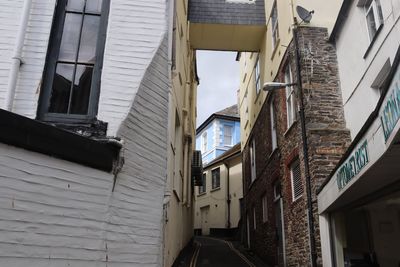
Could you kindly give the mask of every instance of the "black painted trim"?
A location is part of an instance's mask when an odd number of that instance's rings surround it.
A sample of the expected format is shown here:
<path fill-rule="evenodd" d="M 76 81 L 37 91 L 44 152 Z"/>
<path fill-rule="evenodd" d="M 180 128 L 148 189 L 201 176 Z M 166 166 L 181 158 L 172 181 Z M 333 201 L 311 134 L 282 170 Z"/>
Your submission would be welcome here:
<path fill-rule="evenodd" d="M 379 27 L 370 43 L 366 51 L 363 56 L 363 59 L 367 59 L 366 58 L 371 50 L 380 32 L 381 32 L 384 25 L 383 22 Z"/>
<path fill-rule="evenodd" d="M 104 171 L 111 172 L 118 159 L 121 146 L 113 142 L 106 141 L 102 142 L 78 135 L 38 121 L 34 120 L 0 109 L 0 142 L 9 145 L 40 153 L 61 159 L 73 162 Z"/>

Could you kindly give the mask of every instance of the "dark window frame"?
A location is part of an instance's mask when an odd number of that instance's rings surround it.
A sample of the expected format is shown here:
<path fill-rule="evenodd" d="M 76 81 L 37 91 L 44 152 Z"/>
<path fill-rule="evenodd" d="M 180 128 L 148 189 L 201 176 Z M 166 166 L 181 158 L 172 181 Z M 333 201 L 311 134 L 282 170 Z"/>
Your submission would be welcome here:
<path fill-rule="evenodd" d="M 215 169 L 214 168 L 211 172 L 212 184 L 212 189 L 216 189 L 220 188 L 221 184 L 220 179 L 220 169 L 219 167 Z"/>
<path fill-rule="evenodd" d="M 206 177 L 207 177 L 206 173 L 203 173 L 202 176 L 202 185 L 198 187 L 198 191 L 199 191 L 198 195 L 205 194 L 206 192 Z"/>
<path fill-rule="evenodd" d="M 37 119 L 49 122 L 72 123 L 87 123 L 95 121 L 97 116 L 100 92 L 101 76 L 103 65 L 103 61 L 108 21 L 110 4 L 110 0 L 103 0 L 100 18 L 99 30 L 96 45 L 96 62 L 93 68 L 93 73 L 88 106 L 87 114 L 84 115 L 78 114 L 52 113 L 47 110 L 49 110 L 53 84 L 60 47 L 66 13 L 66 7 L 68 0 L 58 0 L 55 9 L 47 52 L 45 67 L 43 72 L 41 89 L 37 112 Z"/>

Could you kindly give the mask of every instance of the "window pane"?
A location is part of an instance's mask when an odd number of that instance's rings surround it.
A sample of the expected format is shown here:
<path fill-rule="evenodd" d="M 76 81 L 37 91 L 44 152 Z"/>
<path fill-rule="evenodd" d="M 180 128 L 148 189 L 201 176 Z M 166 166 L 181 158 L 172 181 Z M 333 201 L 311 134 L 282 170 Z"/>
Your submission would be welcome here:
<path fill-rule="evenodd" d="M 78 62 L 88 62 L 95 63 L 95 56 L 97 39 L 100 21 L 100 17 L 98 16 L 85 15 L 83 25 L 79 53 Z"/>
<path fill-rule="evenodd" d="M 67 13 L 66 16 L 64 26 L 61 43 L 59 55 L 59 60 L 68 61 L 75 61 L 79 40 L 79 33 L 81 25 L 82 15 L 77 14 Z"/>
<path fill-rule="evenodd" d="M 373 11 L 373 9 L 371 8 L 368 13 L 367 16 L 367 22 L 371 41 L 374 36 L 376 32 L 376 28 L 375 19 Z"/>
<path fill-rule="evenodd" d="M 68 0 L 67 3 L 67 8 L 65 8 L 69 11 L 73 11 L 82 12 L 83 10 L 84 4 L 84 0 Z"/>
<path fill-rule="evenodd" d="M 99 13 L 101 12 L 102 0 L 87 0 L 86 8 L 86 12 L 93 13 Z"/>
<path fill-rule="evenodd" d="M 75 79 L 73 88 L 73 92 L 71 106 L 70 113 L 75 114 L 87 114 L 88 108 L 91 85 L 93 69 L 91 66 L 78 65 L 76 71 Z"/>
<path fill-rule="evenodd" d="M 382 24 L 383 22 L 383 15 L 381 5 L 379 0 L 375 0 L 378 14 L 379 19 L 379 23 Z"/>
<path fill-rule="evenodd" d="M 73 77 L 74 65 L 64 64 L 57 64 L 56 72 L 54 78 L 50 103 L 49 112 L 56 113 L 68 113 L 68 107 L 71 88 L 72 78 Z"/>

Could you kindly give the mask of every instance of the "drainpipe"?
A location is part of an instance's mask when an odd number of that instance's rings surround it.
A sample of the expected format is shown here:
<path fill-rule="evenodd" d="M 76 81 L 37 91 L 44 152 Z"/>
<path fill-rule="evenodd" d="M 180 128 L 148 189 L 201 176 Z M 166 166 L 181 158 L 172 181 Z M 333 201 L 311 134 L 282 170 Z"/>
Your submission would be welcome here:
<path fill-rule="evenodd" d="M 300 55 L 298 40 L 298 26 L 296 21 L 293 30 L 293 36 L 295 48 L 295 58 L 297 74 L 297 83 L 299 94 L 299 111 L 301 127 L 301 134 L 302 136 L 304 164 L 306 180 L 307 209 L 309 234 L 309 241 L 311 256 L 310 254 L 311 262 L 311 266 L 316 267 L 317 263 L 315 239 L 313 209 L 311 187 L 311 180 L 309 168 L 308 145 L 307 140 L 305 118 L 304 103 L 304 99 L 301 74 Z"/>
<path fill-rule="evenodd" d="M 17 79 L 20 67 L 23 62 L 21 56 L 24 43 L 25 35 L 31 8 L 32 0 L 25 0 L 23 6 L 22 15 L 19 27 L 15 46 L 13 54 L 11 61 L 11 67 L 9 75 L 5 105 L 5 109 L 8 111 L 12 111 L 13 104 L 15 96 L 16 86 Z"/>
<path fill-rule="evenodd" d="M 230 172 L 229 165 L 225 162 L 223 163 L 227 171 L 227 203 L 228 209 L 227 207 L 228 214 L 227 221 L 228 229 L 232 228 L 231 227 L 230 212 L 230 205 L 231 201 L 230 196 Z"/>

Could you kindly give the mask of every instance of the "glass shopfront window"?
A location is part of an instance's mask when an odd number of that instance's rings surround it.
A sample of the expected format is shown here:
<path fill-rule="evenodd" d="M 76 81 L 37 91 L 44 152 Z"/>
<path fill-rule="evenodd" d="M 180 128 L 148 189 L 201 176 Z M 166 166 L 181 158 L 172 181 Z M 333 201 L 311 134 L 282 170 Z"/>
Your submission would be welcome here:
<path fill-rule="evenodd" d="M 400 267 L 400 191 L 396 192 L 368 203 L 332 214 L 332 234 L 335 240 L 334 247 L 337 264 L 338 267 Z"/>

